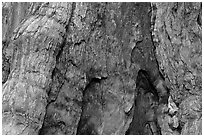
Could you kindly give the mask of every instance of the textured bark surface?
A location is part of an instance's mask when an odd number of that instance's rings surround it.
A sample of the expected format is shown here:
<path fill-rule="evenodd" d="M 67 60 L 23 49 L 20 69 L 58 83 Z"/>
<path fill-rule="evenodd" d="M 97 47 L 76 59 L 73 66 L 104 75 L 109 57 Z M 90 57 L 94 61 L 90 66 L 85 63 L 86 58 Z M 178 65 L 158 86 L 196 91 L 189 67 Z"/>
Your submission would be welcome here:
<path fill-rule="evenodd" d="M 202 31 L 201 3 L 77 3 L 71 3 L 2 3 L 2 23 L 3 27 L 2 40 L 2 82 L 3 86 L 2 109 L 2 128 L 3 134 L 39 134 L 43 135 L 52 134 L 58 135 L 93 134 L 99 135 L 122 134 L 202 134 L 202 113 L 201 59 Z"/>
<path fill-rule="evenodd" d="M 201 134 L 202 132 L 202 79 L 202 11 L 201 13 L 202 7 L 201 3 L 153 3 L 154 7 L 157 9 L 154 13 L 155 20 L 154 31 L 154 39 L 156 47 L 156 56 L 159 63 L 159 67 L 161 71 L 164 76 L 170 90 L 170 94 L 172 98 L 172 101 L 176 103 L 179 110 L 170 119 L 178 121 L 174 128 L 174 130 L 177 126 L 182 125 L 181 134 Z"/>
<path fill-rule="evenodd" d="M 49 88 L 51 81 L 52 72 L 55 67 L 56 61 L 56 57 L 61 46 L 64 42 L 64 37 L 67 35 L 65 26 L 68 25 L 69 19 L 71 16 L 71 3 L 50 3 L 50 4 L 42 4 L 40 10 L 33 14 L 26 20 L 16 29 L 6 50 L 6 56 L 10 56 L 10 63 L 11 61 L 10 69 L 10 73 L 7 80 L 3 85 L 3 98 L 2 103 L 3 115 L 2 113 L 3 121 L 3 134 L 37 134 L 42 125 L 44 118 L 46 109 L 47 101 L 47 94 L 46 92 Z"/>

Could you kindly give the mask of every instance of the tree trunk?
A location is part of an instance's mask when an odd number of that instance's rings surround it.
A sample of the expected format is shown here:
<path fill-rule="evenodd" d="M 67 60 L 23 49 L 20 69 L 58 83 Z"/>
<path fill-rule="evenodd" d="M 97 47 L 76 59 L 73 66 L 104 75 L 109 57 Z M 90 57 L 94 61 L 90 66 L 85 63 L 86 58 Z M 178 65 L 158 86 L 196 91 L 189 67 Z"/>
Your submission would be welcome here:
<path fill-rule="evenodd" d="M 2 14 L 3 27 L 2 36 L 2 88 L 3 92 L 2 107 L 2 134 L 67 134 L 71 135 L 78 134 L 157 134 L 202 134 L 202 109 L 201 96 L 202 92 L 201 81 L 201 65 L 202 26 L 201 3 L 83 3 L 57 3 L 2 3 Z"/>

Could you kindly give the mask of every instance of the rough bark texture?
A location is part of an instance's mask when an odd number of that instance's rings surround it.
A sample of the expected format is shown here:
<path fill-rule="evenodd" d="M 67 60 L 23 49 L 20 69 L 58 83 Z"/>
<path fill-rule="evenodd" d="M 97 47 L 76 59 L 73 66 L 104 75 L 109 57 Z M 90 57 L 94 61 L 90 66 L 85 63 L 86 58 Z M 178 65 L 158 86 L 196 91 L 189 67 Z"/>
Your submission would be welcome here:
<path fill-rule="evenodd" d="M 2 20 L 3 29 L 2 36 L 2 67 L 2 82 L 3 86 L 2 113 L 3 134 L 70 134 L 124 134 L 202 134 L 202 114 L 201 59 L 202 31 L 201 3 L 2 3 Z"/>
<path fill-rule="evenodd" d="M 201 134 L 202 128 L 202 102 L 201 104 L 202 96 L 202 11 L 201 13 L 202 7 L 201 3 L 154 3 L 153 5 L 157 9 L 154 13 L 155 18 L 154 33 L 154 39 L 156 47 L 156 56 L 159 63 L 159 67 L 161 71 L 164 76 L 170 90 L 170 94 L 172 98 L 172 101 L 176 103 L 179 110 L 170 119 L 174 120 L 178 120 L 178 124 L 176 124 L 174 128 L 177 128 L 177 126 L 182 125 L 181 134 Z"/>

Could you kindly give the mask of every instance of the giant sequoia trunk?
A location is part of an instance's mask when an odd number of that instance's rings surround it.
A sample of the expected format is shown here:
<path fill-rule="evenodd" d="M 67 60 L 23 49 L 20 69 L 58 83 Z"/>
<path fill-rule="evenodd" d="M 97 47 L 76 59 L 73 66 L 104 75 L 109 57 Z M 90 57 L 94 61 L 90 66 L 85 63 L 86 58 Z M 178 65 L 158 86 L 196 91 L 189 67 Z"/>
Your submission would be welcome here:
<path fill-rule="evenodd" d="M 2 130 L 3 134 L 109 134 L 202 134 L 202 105 L 201 101 L 202 87 L 201 71 L 202 41 L 202 3 L 68 3 L 2 3 L 2 89 Z"/>

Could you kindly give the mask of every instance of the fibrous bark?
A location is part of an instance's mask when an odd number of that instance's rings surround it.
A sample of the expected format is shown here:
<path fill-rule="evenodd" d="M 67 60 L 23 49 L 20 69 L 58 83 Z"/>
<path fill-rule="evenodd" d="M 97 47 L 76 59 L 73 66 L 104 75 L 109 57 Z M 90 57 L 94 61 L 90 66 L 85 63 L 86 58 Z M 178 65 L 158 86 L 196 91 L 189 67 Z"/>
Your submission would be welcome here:
<path fill-rule="evenodd" d="M 201 134 L 202 126 L 202 105 L 201 101 L 202 95 L 202 57 L 202 24 L 201 11 L 202 7 L 201 3 L 155 3 L 154 5 L 157 10 L 154 12 L 155 16 L 154 35 L 154 39 L 156 47 L 156 56 L 159 63 L 159 67 L 161 71 L 164 76 L 170 90 L 170 94 L 172 98 L 170 102 L 175 102 L 179 110 L 170 119 L 178 121 L 175 126 L 171 131 L 182 125 L 181 134 Z"/>
<path fill-rule="evenodd" d="M 2 113 L 3 121 L 3 134 L 38 134 L 39 130 L 42 126 L 46 109 L 47 101 L 47 91 L 50 85 L 51 81 L 51 75 L 56 63 L 56 56 L 61 46 L 64 42 L 65 37 L 67 33 L 66 26 L 68 25 L 69 19 L 71 15 L 71 7 L 72 7 L 70 3 L 43 3 L 41 7 L 37 12 L 33 14 L 18 27 L 15 31 L 8 46 L 7 56 L 11 56 L 10 73 L 7 80 L 3 86 L 3 98 L 2 103 L 3 115 Z"/>
<path fill-rule="evenodd" d="M 3 86 L 2 114 L 3 134 L 102 134 L 193 134 L 201 134 L 202 113 L 201 96 L 201 32 L 202 28 L 201 3 L 95 3 L 68 3 L 51 3 L 3 3 L 3 34 L 3 52 L 2 56 Z"/>

